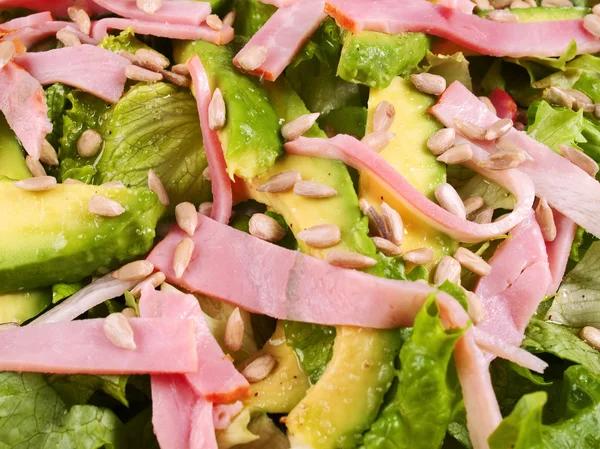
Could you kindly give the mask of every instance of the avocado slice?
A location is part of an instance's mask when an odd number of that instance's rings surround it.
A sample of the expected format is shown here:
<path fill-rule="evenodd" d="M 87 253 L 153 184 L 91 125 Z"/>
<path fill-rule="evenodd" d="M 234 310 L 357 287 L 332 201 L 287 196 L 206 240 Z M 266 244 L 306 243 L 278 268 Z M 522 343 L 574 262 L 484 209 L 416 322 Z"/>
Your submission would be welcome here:
<path fill-rule="evenodd" d="M 435 156 L 429 151 L 426 145 L 427 139 L 443 126 L 426 111 L 436 102 L 433 97 L 418 91 L 410 81 L 398 77 L 385 89 L 371 89 L 369 101 L 369 117 L 368 124 L 370 128 L 375 109 L 381 101 L 388 101 L 394 105 L 396 112 L 395 119 L 390 129 L 396 136 L 380 154 L 391 165 L 400 173 L 418 190 L 432 200 L 437 187 L 446 180 L 446 165 L 437 161 Z M 407 251 L 422 247 L 429 247 L 433 249 L 437 259 L 454 252 L 457 244 L 449 237 L 425 224 L 417 217 L 394 199 L 387 187 L 366 174 L 360 176 L 359 195 L 377 208 L 383 200 L 400 213 L 404 222 L 405 232 L 402 250 Z"/>
<path fill-rule="evenodd" d="M 409 72 L 416 67 L 425 56 L 429 48 L 430 40 L 424 33 L 404 33 L 393 35 L 370 31 L 364 31 L 357 35 L 347 32 L 345 33 L 343 46 L 337 70 L 337 75 L 347 81 L 381 89 L 387 87 L 397 75 L 401 75 Z"/>
<path fill-rule="evenodd" d="M 164 210 L 156 195 L 147 188 L 131 189 L 85 185 L 59 185 L 54 189 L 43 192 L 31 192 L 20 189 L 11 182 L 3 181 L 0 185 L 0 210 L 5 211 L 0 226 L 0 293 L 47 286 L 57 283 L 70 283 L 83 279 L 101 268 L 114 268 L 145 254 L 153 245 L 156 225 Z M 120 203 L 127 210 L 118 217 L 101 217 L 88 212 L 87 205 L 91 197 L 96 194 L 103 195 Z"/>
<path fill-rule="evenodd" d="M 45 310 L 52 303 L 52 294 L 50 290 L 46 289 L 37 289 L 33 290 L 15 293 L 10 293 L 0 294 L 0 324 L 5 323 L 13 323 L 20 324 L 36 316 Z"/>
<path fill-rule="evenodd" d="M 203 41 L 177 43 L 174 52 L 175 60 L 181 63 L 196 55 L 200 58 L 213 88 L 218 88 L 222 91 L 227 111 L 227 121 L 225 127 L 218 133 L 224 150 L 227 167 L 230 177 L 236 175 L 245 179 L 250 179 L 262 174 L 271 168 L 283 150 L 279 122 L 263 88 L 233 67 L 234 50 L 229 46 L 219 46 Z"/>
<path fill-rule="evenodd" d="M 0 176 L 4 176 L 16 180 L 20 180 L 32 177 L 25 163 L 25 157 L 22 149 L 16 137 L 6 121 L 4 115 L 0 113 Z"/>
<path fill-rule="evenodd" d="M 568 20 L 582 18 L 586 15 L 591 13 L 591 9 L 586 7 L 537 7 L 533 8 L 513 8 L 508 10 L 518 16 L 520 21 L 525 22 L 538 22 L 549 21 Z M 486 17 L 490 11 L 485 10 L 477 13 L 480 17 Z"/>

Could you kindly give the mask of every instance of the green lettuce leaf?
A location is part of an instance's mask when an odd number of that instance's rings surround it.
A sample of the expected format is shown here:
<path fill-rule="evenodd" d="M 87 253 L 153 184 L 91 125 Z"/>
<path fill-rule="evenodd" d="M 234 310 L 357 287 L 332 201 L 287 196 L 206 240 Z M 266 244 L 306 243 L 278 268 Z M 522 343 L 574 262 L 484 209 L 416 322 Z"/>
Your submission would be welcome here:
<path fill-rule="evenodd" d="M 464 199 L 474 196 L 479 196 L 483 198 L 486 206 L 495 208 L 511 210 L 514 208 L 515 200 L 514 196 L 502 187 L 482 176 L 477 174 L 464 184 L 459 190 L 459 195 Z"/>
<path fill-rule="evenodd" d="M 158 442 L 154 433 L 152 422 L 152 409 L 148 407 L 126 423 L 119 429 L 118 434 L 119 447 L 125 449 L 160 449 Z"/>
<path fill-rule="evenodd" d="M 579 90 L 587 95 L 591 98 L 593 102 L 600 102 L 600 79 L 587 72 L 583 72 L 577 81 L 573 86 L 573 88 Z"/>
<path fill-rule="evenodd" d="M 322 128 L 327 130 L 336 134 L 347 134 L 352 135 L 360 139 L 364 137 L 366 130 L 367 114 L 367 110 L 365 107 L 355 106 L 345 106 L 332 110 L 327 114 L 319 118 L 319 124 Z"/>
<path fill-rule="evenodd" d="M 236 14 L 236 18 L 233 26 L 237 36 L 242 36 L 246 38 L 249 38 L 255 34 L 274 13 L 277 8 L 271 5 L 263 3 L 258 0 L 234 0 L 232 6 Z"/>
<path fill-rule="evenodd" d="M 47 135 L 47 140 L 57 149 L 59 145 L 59 140 L 62 136 L 63 130 L 63 115 L 69 106 L 69 101 L 67 98 L 68 94 L 74 89 L 59 83 L 49 86 L 46 90 L 46 100 L 48 108 L 48 116 L 53 126 L 53 130 L 51 134 Z"/>
<path fill-rule="evenodd" d="M 52 290 L 52 303 L 55 304 L 72 295 L 83 288 L 86 284 L 82 282 L 75 282 L 77 283 L 66 284 L 62 283 L 53 285 Z"/>
<path fill-rule="evenodd" d="M 440 321 L 440 309 L 433 293 L 416 317 L 413 332 L 400 351 L 400 369 L 397 383 L 392 394 L 390 402 L 382 409 L 378 418 L 364 437 L 364 448 L 369 449 L 400 449 L 404 448 L 417 449 L 421 448 L 434 449 L 441 446 L 454 409 L 460 398 L 460 390 L 455 370 L 451 358 L 456 343 L 466 329 L 446 330 Z"/>
<path fill-rule="evenodd" d="M 473 90 L 472 82 L 469 70 L 469 61 L 459 52 L 452 55 L 437 55 L 428 51 L 423 66 L 424 71 L 433 74 L 439 75 L 446 79 L 447 85 L 449 85 L 455 81 L 459 81 L 470 90 Z"/>
<path fill-rule="evenodd" d="M 544 144 L 557 151 L 560 144 L 565 144 L 571 146 L 586 140 L 582 133 L 584 122 L 582 109 L 577 112 L 570 110 L 554 108 L 544 101 L 533 104 L 528 112 L 528 118 L 534 113 L 535 120 L 530 121 L 531 125 L 526 129 L 529 135 Z"/>
<path fill-rule="evenodd" d="M 51 375 L 46 378 L 47 384 L 58 393 L 67 406 L 80 405 L 87 404 L 94 393 L 98 391 L 102 391 L 125 406 L 129 405 L 126 396 L 126 388 L 128 381 L 128 376 L 117 376 L 69 375 Z"/>
<path fill-rule="evenodd" d="M 503 63 L 503 59 L 495 59 L 494 61 L 486 72 L 482 79 L 479 87 L 484 95 L 489 95 L 497 88 L 499 88 L 506 91 L 506 82 L 502 74 Z"/>
<path fill-rule="evenodd" d="M 563 71 L 568 67 L 567 63 L 573 60 L 577 55 L 577 45 L 573 39 L 564 54 L 560 58 L 540 57 L 506 58 L 505 59 L 506 61 L 523 67 L 529 73 L 531 84 L 549 75 L 554 71 Z"/>
<path fill-rule="evenodd" d="M 117 35 L 109 35 L 103 39 L 99 46 L 115 53 L 117 53 L 122 50 L 133 54 L 140 49 L 149 49 L 150 47 L 135 37 L 135 34 L 132 28 L 128 28 Z"/>
<path fill-rule="evenodd" d="M 163 183 L 169 195 L 171 211 L 177 203 L 187 201 L 198 204 L 211 198 L 210 183 L 203 178 L 202 173 L 207 166 L 206 158 L 203 148 L 196 103 L 190 92 L 171 84 L 163 83 L 146 84 L 138 83 L 115 105 L 109 121 L 106 126 L 107 136 L 103 153 L 97 165 L 99 182 L 120 181 L 129 187 L 146 186 L 149 168 L 153 170 Z"/>

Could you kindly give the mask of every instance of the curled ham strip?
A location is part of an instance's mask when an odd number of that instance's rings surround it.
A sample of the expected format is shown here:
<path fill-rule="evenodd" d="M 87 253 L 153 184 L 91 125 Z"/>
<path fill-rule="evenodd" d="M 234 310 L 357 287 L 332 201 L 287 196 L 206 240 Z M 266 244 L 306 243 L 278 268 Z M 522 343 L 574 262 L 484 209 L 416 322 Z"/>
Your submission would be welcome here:
<path fill-rule="evenodd" d="M 125 68 L 132 63 L 125 58 L 105 49 L 90 45 L 82 45 L 68 47 L 42 52 L 26 53 L 16 58 L 16 62 L 26 70 L 43 85 L 48 85 L 56 83 L 62 83 L 82 90 L 112 103 L 117 102 L 122 95 L 126 81 Z"/>
<path fill-rule="evenodd" d="M 207 2 L 200 2 L 188 0 L 167 1 L 163 1 L 161 6 L 157 11 L 152 14 L 147 14 L 138 7 L 135 0 L 92 0 L 98 5 L 109 11 L 126 18 L 152 22 L 193 25 L 201 25 L 211 12 L 211 5 Z"/>
<path fill-rule="evenodd" d="M 35 372 L 63 374 L 113 374 L 117 375 L 159 373 L 184 373 L 197 371 L 198 365 L 194 323 L 190 320 L 134 318 L 128 320 L 133 330 L 137 350 L 119 348 L 110 341 L 103 330 L 104 319 L 85 320 L 29 326 L 7 330 L 0 333 L 0 371 Z"/>
<path fill-rule="evenodd" d="M 255 47 L 266 47 L 266 60 L 257 68 L 248 72 L 270 81 L 275 81 L 293 59 L 303 45 L 317 29 L 326 16 L 324 12 L 324 0 L 306 0 L 293 3 L 289 6 L 278 9 L 265 25 L 257 31 L 243 49 L 234 57 L 233 62 L 237 67 L 244 69 L 240 61 L 246 52 Z"/>
<path fill-rule="evenodd" d="M 546 246 L 539 226 L 532 211 L 528 217 L 510 233 L 510 237 L 501 243 L 489 262 L 492 267 L 491 275 L 480 278 L 475 290 L 486 310 L 486 319 L 478 325 L 479 329 L 516 346 L 520 345 L 526 326 L 545 296 L 549 285 L 552 281 L 546 251 Z"/>
<path fill-rule="evenodd" d="M 0 30 L 5 31 L 13 31 L 18 30 L 22 28 L 29 27 L 46 23 L 54 20 L 51 13 L 47 11 L 29 15 L 24 17 L 16 18 L 4 23 L 0 24 Z"/>
<path fill-rule="evenodd" d="M 472 14 L 473 10 L 475 6 L 475 3 L 469 0 L 438 0 L 437 3 L 448 8 L 455 9 L 467 14 Z"/>
<path fill-rule="evenodd" d="M 528 23 L 492 21 L 423 0 L 412 0 L 400 2 L 396 0 L 326 0 L 325 11 L 334 18 L 340 26 L 358 34 L 364 29 L 393 34 L 404 32 L 422 32 L 447 39 L 469 49 L 485 55 L 501 57 L 509 56 L 514 57 L 537 56 L 544 57 L 561 56 L 568 48 L 572 40 L 576 41 L 579 54 L 600 52 L 600 40 L 585 30 L 582 19 Z"/>
<path fill-rule="evenodd" d="M 578 227 L 577 224 L 567 217 L 554 210 L 553 212 L 557 233 L 556 238 L 551 242 L 546 242 L 546 247 L 552 280 L 548 286 L 546 295 L 551 295 L 557 292 L 563 278 L 569 258 L 572 244 Z"/>
<path fill-rule="evenodd" d="M 99 43 L 99 41 L 79 31 L 72 22 L 52 21 L 44 23 L 38 24 L 34 26 L 23 28 L 9 35 L 8 38 L 17 38 L 22 42 L 25 47 L 29 48 L 42 40 L 55 35 L 59 31 L 66 28 L 77 36 L 82 43 L 87 44 L 95 45 Z"/>
<path fill-rule="evenodd" d="M 0 0 L 0 7 L 21 7 L 36 11 L 46 11 L 58 17 L 68 17 L 67 9 L 72 6 L 80 6 L 84 8 L 92 15 L 101 14 L 107 12 L 105 9 L 96 4 L 91 0 Z"/>
<path fill-rule="evenodd" d="M 536 195 L 545 197 L 551 206 L 596 236 L 600 238 L 600 184 L 580 168 L 526 134 L 513 128 L 504 138 L 526 151 L 534 160 L 520 165 L 517 170 L 528 176 L 534 183 Z M 429 111 L 446 126 L 454 126 L 453 118 L 462 118 L 486 129 L 499 119 L 465 87 L 460 82 L 454 82 L 443 94 L 436 105 Z M 498 150 L 493 143 L 477 142 L 478 146 L 490 153 Z"/>
<path fill-rule="evenodd" d="M 41 153 L 41 146 L 46 135 L 52 131 L 52 125 L 47 115 L 46 96 L 40 83 L 25 70 L 13 62 L 9 62 L 0 72 L 0 109 L 4 114 L 9 125 L 21 142 L 27 153 L 37 160 Z"/>
<path fill-rule="evenodd" d="M 211 214 L 211 218 L 220 222 L 227 224 L 231 216 L 233 198 L 232 193 L 231 181 L 227 174 L 227 168 L 222 147 L 217 132 L 211 129 L 209 125 L 209 106 L 212 96 L 210 87 L 206 73 L 198 56 L 194 56 L 188 63 L 188 67 L 192 80 L 197 103 L 204 146 L 211 177 L 211 185 L 213 196 L 213 205 Z"/>
<path fill-rule="evenodd" d="M 465 220 L 445 210 L 430 200 L 416 189 L 378 154 L 355 138 L 347 135 L 338 135 L 331 139 L 307 138 L 302 137 L 285 144 L 286 151 L 293 154 L 339 160 L 363 172 L 367 172 L 388 186 L 394 197 L 429 225 L 462 242 L 476 242 L 486 240 L 506 233 L 524 219 L 530 211 L 534 198 L 533 186 L 528 179 L 516 170 L 496 171 L 484 169 L 477 165 L 478 161 L 484 159 L 485 152 L 473 147 L 473 159 L 464 165 L 495 181 L 513 193 L 517 199 L 514 211 L 505 218 L 497 222 L 488 224 L 479 224 Z M 463 143 L 458 138 L 456 144 Z"/>
<path fill-rule="evenodd" d="M 231 26 L 224 24 L 220 31 L 216 31 L 204 24 L 198 25 L 170 24 L 119 18 L 106 18 L 93 23 L 91 35 L 95 39 L 99 41 L 108 35 L 108 30 L 114 29 L 119 30 L 124 30 L 131 27 L 136 34 L 141 34 L 180 40 L 204 40 L 219 45 L 223 45 L 232 41 L 234 36 L 234 31 Z"/>
<path fill-rule="evenodd" d="M 227 360 L 221 348 L 210 332 L 205 322 L 197 299 L 191 295 L 186 295 L 179 293 L 158 292 L 149 285 L 144 287 L 140 303 L 140 312 L 142 317 L 153 318 L 179 318 L 191 320 L 195 323 L 199 368 L 197 372 L 186 374 L 185 376 L 196 394 L 215 402 L 226 403 L 248 396 L 249 382 L 236 370 L 231 361 Z"/>
<path fill-rule="evenodd" d="M 212 415 L 213 408 L 212 404 L 201 399 L 199 399 L 194 407 L 191 423 L 190 449 L 218 449 Z"/>

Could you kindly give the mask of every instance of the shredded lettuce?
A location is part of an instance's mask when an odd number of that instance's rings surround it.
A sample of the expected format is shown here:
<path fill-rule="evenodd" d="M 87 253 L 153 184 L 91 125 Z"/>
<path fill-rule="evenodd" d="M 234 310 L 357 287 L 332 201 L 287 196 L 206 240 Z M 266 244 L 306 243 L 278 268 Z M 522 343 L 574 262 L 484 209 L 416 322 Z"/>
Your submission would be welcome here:
<path fill-rule="evenodd" d="M 99 46 L 115 53 L 117 53 L 122 50 L 133 54 L 140 49 L 147 49 L 151 48 L 135 37 L 135 35 L 132 29 L 128 28 L 117 35 L 109 35 L 103 39 Z"/>

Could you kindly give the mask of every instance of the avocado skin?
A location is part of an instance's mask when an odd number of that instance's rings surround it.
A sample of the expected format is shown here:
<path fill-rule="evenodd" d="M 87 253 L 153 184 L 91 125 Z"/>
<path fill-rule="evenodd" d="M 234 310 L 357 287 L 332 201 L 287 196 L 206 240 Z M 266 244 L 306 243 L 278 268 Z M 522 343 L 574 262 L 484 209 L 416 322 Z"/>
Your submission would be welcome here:
<path fill-rule="evenodd" d="M 143 255 L 150 250 L 154 242 L 156 225 L 164 210 L 156 195 L 148 189 L 123 189 L 83 185 L 60 185 L 48 192 L 27 192 L 17 188 L 10 182 L 0 182 L 0 209 L 5 210 L 4 219 L 0 225 L 0 293 L 48 286 L 58 283 L 72 283 L 95 273 L 100 268 L 112 269 Z M 127 210 L 119 217 L 100 217 L 87 212 L 87 203 L 93 194 L 104 195 L 119 202 Z"/>
<path fill-rule="evenodd" d="M 344 42 L 336 75 L 347 81 L 377 88 L 385 88 L 390 84 L 395 76 L 404 74 L 415 68 L 425 56 L 429 48 L 430 40 L 424 33 L 403 33 L 395 35 L 369 31 L 364 31 L 358 35 L 346 32 L 344 38 Z"/>

